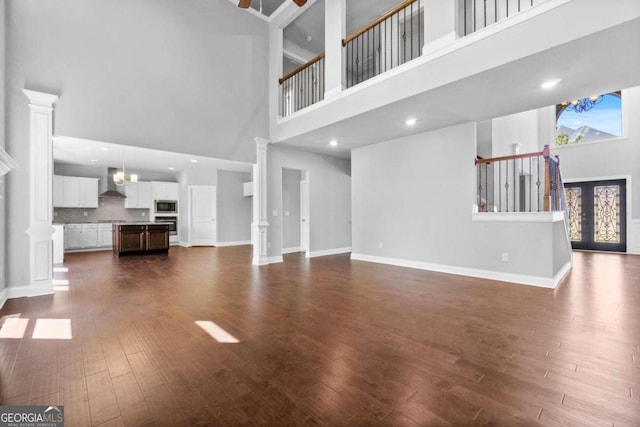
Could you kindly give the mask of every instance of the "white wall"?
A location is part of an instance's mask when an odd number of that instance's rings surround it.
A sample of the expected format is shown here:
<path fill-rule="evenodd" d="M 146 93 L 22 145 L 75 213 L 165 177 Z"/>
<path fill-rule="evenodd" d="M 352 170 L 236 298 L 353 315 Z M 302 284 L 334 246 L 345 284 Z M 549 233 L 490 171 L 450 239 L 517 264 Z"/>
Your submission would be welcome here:
<path fill-rule="evenodd" d="M 242 172 L 218 170 L 217 187 L 217 240 L 219 243 L 242 242 L 249 242 L 251 238 L 252 202 L 252 198 L 243 195 L 243 182 L 251 182 L 251 173 L 247 172 Z"/>
<path fill-rule="evenodd" d="M 0 2 L 0 81 L 4 83 L 0 85 L 0 112 L 0 147 L 5 148 L 5 80 L 5 43 L 6 39 L 5 34 L 5 1 Z M 5 191 L 4 176 L 0 180 L 0 242 L 6 242 L 5 229 Z M 3 300 L 2 294 L 2 290 L 5 286 L 5 245 L 0 244 L 0 308 Z"/>
<path fill-rule="evenodd" d="M 266 69 L 268 60 L 267 23 L 238 8 L 230 2 L 197 0 L 186 2 L 171 0 L 130 0 L 41 2 L 37 0 L 6 0 L 8 29 L 8 94 L 12 121 L 23 115 L 24 97 L 20 91 L 25 87 L 60 94 L 55 111 L 55 134 L 248 162 L 256 161 L 253 138 L 267 132 L 267 76 L 257 70 Z M 16 127 L 12 126 L 12 135 L 18 136 Z"/>
<path fill-rule="evenodd" d="M 282 240 L 283 249 L 294 248 L 299 248 L 301 244 L 301 219 L 300 196 L 300 191 L 301 171 L 288 169 L 282 169 L 282 210 L 283 214 L 282 218 L 283 242 Z"/>
<path fill-rule="evenodd" d="M 352 152 L 353 258 L 363 259 L 484 277 L 494 277 L 526 283 L 537 280 L 547 283 L 557 273 L 554 258 L 554 225 L 550 223 L 479 222 L 472 220 L 471 208 L 475 201 L 475 170 L 473 163 L 476 153 L 476 131 L 474 123 L 465 124 L 360 148 Z M 509 253 L 509 262 L 502 262 L 502 253 Z M 566 254 L 556 258 L 567 260 Z"/>
<path fill-rule="evenodd" d="M 529 153 L 538 151 L 539 141 L 537 115 L 537 110 L 532 110 L 492 119 L 492 157 L 497 157 L 515 154 L 514 148 L 514 144 L 520 144 L 519 149 L 519 153 Z"/>
<path fill-rule="evenodd" d="M 276 145 L 269 145 L 267 154 L 268 182 L 267 218 L 269 225 L 268 232 L 269 258 L 281 256 L 282 250 L 282 168 L 302 170 L 309 172 L 310 212 L 310 250 L 311 256 L 325 251 L 343 250 L 351 247 L 351 175 L 350 164 L 348 160 L 291 149 Z M 277 216 L 273 216 L 274 210 Z"/>

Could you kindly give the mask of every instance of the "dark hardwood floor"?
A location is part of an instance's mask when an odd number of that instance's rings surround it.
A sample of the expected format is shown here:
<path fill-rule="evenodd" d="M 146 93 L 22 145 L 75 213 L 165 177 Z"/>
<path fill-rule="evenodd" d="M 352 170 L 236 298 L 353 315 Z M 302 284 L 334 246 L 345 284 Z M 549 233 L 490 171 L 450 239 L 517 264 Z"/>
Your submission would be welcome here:
<path fill-rule="evenodd" d="M 219 425 L 351 425 L 428 426 L 451 425 L 640 426 L 640 257 L 612 254 L 576 253 L 574 269 L 557 291 L 354 261 L 345 255 L 306 259 L 297 254 L 286 255 L 284 263 L 257 268 L 250 265 L 250 247 L 188 248 L 172 247 L 168 254 L 116 258 L 109 252 L 66 254 L 67 273 L 56 273 L 56 279 L 68 279 L 68 289 L 49 296 L 7 301 L 0 316 L 19 314 L 29 321 L 23 338 L 0 338 L 0 403 L 5 404 L 64 404 L 67 426 L 166 425 L 170 426 Z M 36 319 L 71 319 L 72 340 L 32 339 Z M 218 343 L 194 322 L 210 320 L 237 339 L 239 343 Z"/>

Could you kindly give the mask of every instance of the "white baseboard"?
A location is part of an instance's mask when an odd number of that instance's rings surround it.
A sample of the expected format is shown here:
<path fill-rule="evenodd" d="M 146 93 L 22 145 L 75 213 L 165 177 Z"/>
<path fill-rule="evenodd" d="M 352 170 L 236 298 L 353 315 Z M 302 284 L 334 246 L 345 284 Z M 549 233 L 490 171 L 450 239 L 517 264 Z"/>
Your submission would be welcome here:
<path fill-rule="evenodd" d="M 184 247 L 187 248 L 189 248 L 193 246 L 189 243 L 188 242 L 184 242 L 180 241 L 179 243 L 178 241 L 178 246 Z"/>
<path fill-rule="evenodd" d="M 236 246 L 247 245 L 251 245 L 251 240 L 246 240 L 248 241 L 242 241 L 222 242 L 218 242 L 214 245 L 217 247 L 223 247 Z"/>
<path fill-rule="evenodd" d="M 9 299 L 27 297 L 33 297 L 37 296 L 50 295 L 54 294 L 53 284 L 46 284 L 48 285 L 32 286 L 8 287 L 3 290 L 5 299 Z"/>
<path fill-rule="evenodd" d="M 572 268 L 572 262 L 570 259 L 556 274 L 553 279 L 554 283 L 555 283 L 554 288 L 562 281 L 571 270 Z"/>
<path fill-rule="evenodd" d="M 282 250 L 282 254 L 286 254 L 300 252 L 302 251 L 300 247 L 293 247 L 289 248 L 283 248 Z"/>
<path fill-rule="evenodd" d="M 464 276 L 481 278 L 527 285 L 554 289 L 571 268 L 571 262 L 568 263 L 552 278 L 516 274 L 454 266 L 428 263 L 416 261 L 389 258 L 363 254 L 351 253 L 351 259 L 355 260 L 385 264 L 431 271 Z"/>
<path fill-rule="evenodd" d="M 4 289 L 0 290 L 0 310 L 2 309 L 8 298 L 7 299 L 6 292 L 6 288 L 2 288 Z"/>
<path fill-rule="evenodd" d="M 306 255 L 307 258 L 311 258 L 323 256 L 342 254 L 351 252 L 351 247 L 347 247 L 343 248 L 338 248 L 325 250 L 315 251 L 308 251 Z"/>
<path fill-rule="evenodd" d="M 268 258 L 268 262 L 269 264 L 276 263 L 280 263 L 284 262 L 283 257 L 281 256 L 273 256 L 275 257 L 270 257 Z"/>

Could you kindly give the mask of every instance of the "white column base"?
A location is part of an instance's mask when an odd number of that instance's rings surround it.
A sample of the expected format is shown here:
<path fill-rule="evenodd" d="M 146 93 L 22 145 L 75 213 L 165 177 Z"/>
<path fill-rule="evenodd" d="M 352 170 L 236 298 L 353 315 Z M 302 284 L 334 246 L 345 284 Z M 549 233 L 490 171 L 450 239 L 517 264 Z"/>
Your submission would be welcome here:
<path fill-rule="evenodd" d="M 267 223 L 261 223 L 257 224 L 252 224 L 252 228 L 255 238 L 253 246 L 253 255 L 252 264 L 260 266 L 269 264 L 267 241 L 267 232 L 269 224 Z"/>

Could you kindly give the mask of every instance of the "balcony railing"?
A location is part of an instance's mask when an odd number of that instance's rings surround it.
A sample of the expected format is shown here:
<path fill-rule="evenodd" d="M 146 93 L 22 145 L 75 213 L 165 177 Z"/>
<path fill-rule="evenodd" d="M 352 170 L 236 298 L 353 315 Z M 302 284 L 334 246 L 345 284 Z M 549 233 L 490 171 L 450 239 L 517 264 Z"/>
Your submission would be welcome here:
<path fill-rule="evenodd" d="M 463 23 L 464 36 L 469 34 L 528 9 L 550 0 L 462 0 L 463 6 Z"/>
<path fill-rule="evenodd" d="M 279 80 L 280 86 L 280 116 L 285 117 L 299 110 L 307 107 L 324 99 L 325 85 L 325 67 L 324 52 L 285 76 Z"/>
<path fill-rule="evenodd" d="M 346 86 L 351 87 L 420 56 L 424 40 L 424 19 L 422 12 L 420 0 L 406 0 L 377 19 L 343 40 L 342 44 L 346 52 Z"/>
<path fill-rule="evenodd" d="M 539 152 L 484 159 L 479 158 L 475 160 L 477 172 L 477 203 L 479 212 L 535 212 L 566 211 L 566 206 L 558 156 L 550 156 L 549 147 L 545 146 L 543 151 Z"/>

